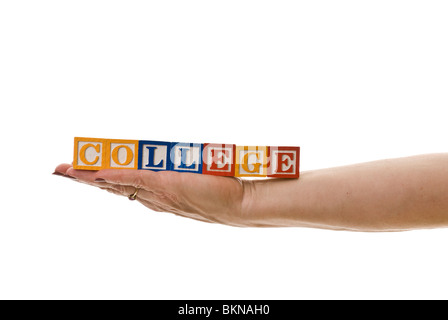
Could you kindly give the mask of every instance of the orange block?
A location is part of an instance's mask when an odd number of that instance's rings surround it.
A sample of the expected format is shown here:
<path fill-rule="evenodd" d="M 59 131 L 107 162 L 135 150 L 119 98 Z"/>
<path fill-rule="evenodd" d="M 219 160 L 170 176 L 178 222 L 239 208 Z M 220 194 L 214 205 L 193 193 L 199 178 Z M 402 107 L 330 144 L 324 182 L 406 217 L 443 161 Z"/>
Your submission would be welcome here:
<path fill-rule="evenodd" d="M 236 146 L 235 167 L 235 176 L 240 177 L 263 177 L 267 176 L 267 153 L 268 151 L 266 146 Z"/>
<path fill-rule="evenodd" d="M 138 163 L 139 141 L 137 140 L 108 139 L 106 143 L 106 156 L 105 167 L 115 169 L 138 169 Z"/>
<path fill-rule="evenodd" d="M 104 169 L 106 166 L 107 139 L 87 138 L 74 137 L 74 156 L 73 167 L 74 169 L 91 170 L 97 170 Z"/>

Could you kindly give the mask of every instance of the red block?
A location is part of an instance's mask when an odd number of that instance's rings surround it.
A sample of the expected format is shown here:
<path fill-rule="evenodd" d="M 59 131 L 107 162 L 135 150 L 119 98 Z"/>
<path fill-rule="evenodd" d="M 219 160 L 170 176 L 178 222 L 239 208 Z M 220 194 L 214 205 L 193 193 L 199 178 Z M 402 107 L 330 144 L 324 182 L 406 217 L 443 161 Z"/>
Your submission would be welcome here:
<path fill-rule="evenodd" d="M 300 147 L 268 147 L 268 177 L 285 178 L 299 178 L 300 151 Z"/>
<path fill-rule="evenodd" d="M 204 143 L 203 152 L 203 163 L 202 172 L 203 174 L 223 176 L 235 176 L 235 150 L 236 146 L 232 144 L 220 144 Z"/>

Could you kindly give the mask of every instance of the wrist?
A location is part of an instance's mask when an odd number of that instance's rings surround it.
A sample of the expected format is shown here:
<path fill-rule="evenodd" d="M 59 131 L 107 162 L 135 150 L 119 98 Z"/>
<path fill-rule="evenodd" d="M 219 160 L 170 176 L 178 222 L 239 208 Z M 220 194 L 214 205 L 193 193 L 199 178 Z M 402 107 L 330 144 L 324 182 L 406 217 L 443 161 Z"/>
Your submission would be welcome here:
<path fill-rule="evenodd" d="M 278 226 L 275 222 L 274 224 L 272 218 L 275 214 L 275 210 L 272 210 L 270 203 L 273 199 L 269 194 L 270 185 L 273 180 L 241 180 L 243 193 L 240 212 L 241 224 L 248 227 L 273 227 Z"/>

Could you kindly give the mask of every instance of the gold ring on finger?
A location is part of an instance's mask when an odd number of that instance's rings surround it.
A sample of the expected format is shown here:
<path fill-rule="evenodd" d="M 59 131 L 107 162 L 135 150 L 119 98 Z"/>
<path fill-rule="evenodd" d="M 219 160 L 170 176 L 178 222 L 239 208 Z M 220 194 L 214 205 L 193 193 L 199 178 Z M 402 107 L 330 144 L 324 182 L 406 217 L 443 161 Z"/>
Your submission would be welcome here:
<path fill-rule="evenodd" d="M 139 188 L 136 188 L 135 192 L 132 194 L 128 196 L 128 199 L 132 201 L 135 200 L 136 200 L 138 192 L 139 192 Z"/>

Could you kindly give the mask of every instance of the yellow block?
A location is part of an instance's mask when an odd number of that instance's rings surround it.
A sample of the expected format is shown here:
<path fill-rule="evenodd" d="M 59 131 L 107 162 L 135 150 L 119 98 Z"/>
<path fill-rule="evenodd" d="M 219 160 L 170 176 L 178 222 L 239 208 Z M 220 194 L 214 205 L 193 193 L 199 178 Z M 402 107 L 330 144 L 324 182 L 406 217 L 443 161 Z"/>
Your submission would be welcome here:
<path fill-rule="evenodd" d="M 235 176 L 240 177 L 263 177 L 267 176 L 267 146 L 236 146 L 235 167 Z"/>
<path fill-rule="evenodd" d="M 106 143 L 106 168 L 119 169 L 138 169 L 138 152 L 139 140 L 130 140 L 108 139 Z"/>
<path fill-rule="evenodd" d="M 106 165 L 107 139 L 90 138 L 86 138 L 74 137 L 74 154 L 73 167 L 74 169 L 91 170 L 97 170 L 104 169 Z"/>

